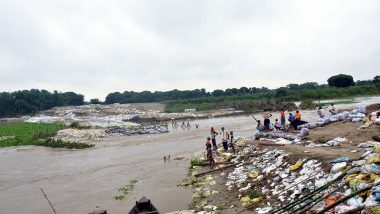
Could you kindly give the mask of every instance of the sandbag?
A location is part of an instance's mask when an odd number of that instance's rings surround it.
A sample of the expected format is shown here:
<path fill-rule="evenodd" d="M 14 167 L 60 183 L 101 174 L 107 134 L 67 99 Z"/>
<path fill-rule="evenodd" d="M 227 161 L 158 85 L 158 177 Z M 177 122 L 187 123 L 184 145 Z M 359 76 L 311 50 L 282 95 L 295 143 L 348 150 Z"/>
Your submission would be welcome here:
<path fill-rule="evenodd" d="M 324 119 L 323 118 L 319 118 L 315 121 L 318 123 L 323 122 L 324 124 Z"/>
<path fill-rule="evenodd" d="M 342 111 L 342 114 L 345 120 L 346 119 L 349 117 L 349 112 L 348 111 L 344 111 L 343 113 Z"/>
<path fill-rule="evenodd" d="M 365 114 L 366 112 L 366 106 L 365 105 L 361 105 L 359 108 L 359 113 Z"/>
<path fill-rule="evenodd" d="M 361 118 L 354 118 L 350 121 L 355 122 L 362 122 L 363 119 Z"/>
<path fill-rule="evenodd" d="M 337 115 L 333 115 L 329 117 L 329 118 L 331 122 L 335 122 L 339 121 L 339 119 Z"/>
<path fill-rule="evenodd" d="M 320 127 L 324 126 L 326 124 L 323 122 L 317 122 L 317 126 Z"/>
<path fill-rule="evenodd" d="M 302 128 L 300 134 L 297 135 L 300 137 L 304 137 L 308 135 L 309 135 L 309 129 L 305 128 Z"/>
<path fill-rule="evenodd" d="M 309 126 L 308 128 L 310 129 L 313 129 L 317 127 L 317 123 L 309 123 L 308 127 Z"/>

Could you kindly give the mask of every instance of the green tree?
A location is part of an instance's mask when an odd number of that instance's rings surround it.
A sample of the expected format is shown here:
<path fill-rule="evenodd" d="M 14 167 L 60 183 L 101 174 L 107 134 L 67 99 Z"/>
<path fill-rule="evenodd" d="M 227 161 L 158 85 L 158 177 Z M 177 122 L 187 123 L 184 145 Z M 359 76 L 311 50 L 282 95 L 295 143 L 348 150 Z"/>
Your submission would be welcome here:
<path fill-rule="evenodd" d="M 380 76 L 375 76 L 373 80 L 371 81 L 375 84 L 379 84 L 380 82 Z"/>
<path fill-rule="evenodd" d="M 334 87 L 346 87 L 355 85 L 354 80 L 353 82 L 353 77 L 350 75 L 342 74 L 338 74 L 340 75 L 331 76 L 327 81 L 329 86 Z"/>
<path fill-rule="evenodd" d="M 288 93 L 286 88 L 285 87 L 281 87 L 281 88 L 276 89 L 275 93 L 275 97 L 282 97 L 287 96 Z"/>
<path fill-rule="evenodd" d="M 219 97 L 219 96 L 223 96 L 224 95 L 224 91 L 222 90 L 217 89 L 212 92 L 212 96 Z"/>
<path fill-rule="evenodd" d="M 90 99 L 90 103 L 93 104 L 101 104 L 101 101 L 97 98 L 92 98 L 94 99 Z"/>

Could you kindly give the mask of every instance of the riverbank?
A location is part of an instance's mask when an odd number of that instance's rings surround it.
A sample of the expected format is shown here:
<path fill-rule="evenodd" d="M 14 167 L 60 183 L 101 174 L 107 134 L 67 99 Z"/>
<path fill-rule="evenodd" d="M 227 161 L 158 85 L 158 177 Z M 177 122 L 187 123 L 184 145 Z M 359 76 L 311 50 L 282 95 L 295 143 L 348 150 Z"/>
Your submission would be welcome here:
<path fill-rule="evenodd" d="M 380 125 L 373 125 L 363 128 L 363 123 L 355 123 L 348 121 L 341 121 L 332 123 L 310 130 L 310 134 L 301 139 L 292 142 L 284 139 L 263 139 L 257 140 L 253 137 L 238 140 L 236 144 L 238 152 L 234 156 L 231 151 L 225 152 L 220 149 L 216 159 L 221 170 L 211 171 L 209 167 L 191 166 L 189 170 L 189 175 L 183 184 L 193 187 L 193 199 L 188 210 L 182 213 L 195 213 L 201 211 L 211 213 L 269 213 L 277 209 L 284 209 L 278 213 L 285 211 L 299 213 L 322 210 L 326 205 L 326 200 L 316 201 L 314 206 L 309 206 L 312 200 L 323 199 L 322 195 L 328 194 L 335 188 L 340 188 L 334 191 L 334 196 L 344 197 L 353 192 L 377 182 L 380 172 L 378 163 L 380 142 L 374 141 L 372 137 L 380 135 Z M 335 211 L 339 213 L 362 206 L 361 209 L 371 210 L 370 206 L 380 206 L 379 202 L 370 197 L 372 191 L 369 190 L 359 196 L 335 207 Z M 198 161 L 192 163 L 202 162 L 205 158 L 204 153 L 195 157 Z M 320 193 L 313 193 L 314 190 L 324 186 Z M 355 169 L 348 175 L 344 174 L 347 169 Z M 327 144 L 338 140 L 340 144 Z M 285 207 L 286 205 L 294 203 L 294 207 Z M 338 200 L 331 197 L 326 197 L 331 201 Z M 303 197 L 306 201 L 299 201 Z M 306 200 L 309 195 L 314 195 Z M 330 181 L 335 181 L 332 185 Z"/>

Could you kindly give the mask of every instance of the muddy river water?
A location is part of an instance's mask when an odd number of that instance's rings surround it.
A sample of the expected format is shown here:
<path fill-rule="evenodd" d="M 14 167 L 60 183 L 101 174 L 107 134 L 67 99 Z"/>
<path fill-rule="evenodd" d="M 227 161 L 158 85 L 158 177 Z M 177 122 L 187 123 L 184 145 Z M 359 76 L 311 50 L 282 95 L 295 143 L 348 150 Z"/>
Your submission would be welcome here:
<path fill-rule="evenodd" d="M 234 117 L 205 119 L 196 121 L 201 126 L 197 129 L 193 128 L 184 130 L 180 128 L 172 130 L 168 133 L 159 135 L 144 135 L 110 139 L 106 141 L 96 143 L 96 147 L 92 149 L 71 151 L 62 149 L 54 149 L 41 147 L 29 146 L 0 149 L 0 213 L 53 213 L 48 203 L 41 192 L 42 187 L 59 214 L 86 213 L 92 210 L 98 205 L 108 210 L 109 214 L 119 214 L 128 212 L 137 200 L 143 196 L 149 197 L 159 210 L 163 212 L 186 209 L 191 200 L 192 190 L 178 186 L 186 175 L 189 160 L 177 160 L 163 161 L 163 155 L 169 155 L 173 156 L 185 155 L 189 156 L 193 153 L 204 149 L 204 142 L 209 133 L 209 129 L 212 125 L 219 130 L 223 125 L 228 131 L 233 130 L 236 136 L 252 136 L 255 132 L 255 123 L 251 116 L 238 116 Z M 118 195 L 118 189 L 124 186 L 132 179 L 137 180 L 135 188 L 124 200 L 117 201 L 112 197 Z M 315 111 L 303 112 L 304 120 L 312 120 L 315 116 Z M 377 98 L 366 103 L 380 102 Z M 274 118 L 278 118 L 278 113 L 274 113 Z M 344 105 L 345 108 L 350 106 Z"/>

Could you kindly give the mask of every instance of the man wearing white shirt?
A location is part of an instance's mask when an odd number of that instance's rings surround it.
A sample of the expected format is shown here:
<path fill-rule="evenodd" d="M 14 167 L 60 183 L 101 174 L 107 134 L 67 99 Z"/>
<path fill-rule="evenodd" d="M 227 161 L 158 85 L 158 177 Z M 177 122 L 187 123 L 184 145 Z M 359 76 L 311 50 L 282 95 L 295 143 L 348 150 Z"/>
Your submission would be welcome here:
<path fill-rule="evenodd" d="M 221 129 L 221 134 L 223 147 L 226 152 L 228 149 L 228 134 L 225 130 L 223 126 Z"/>

